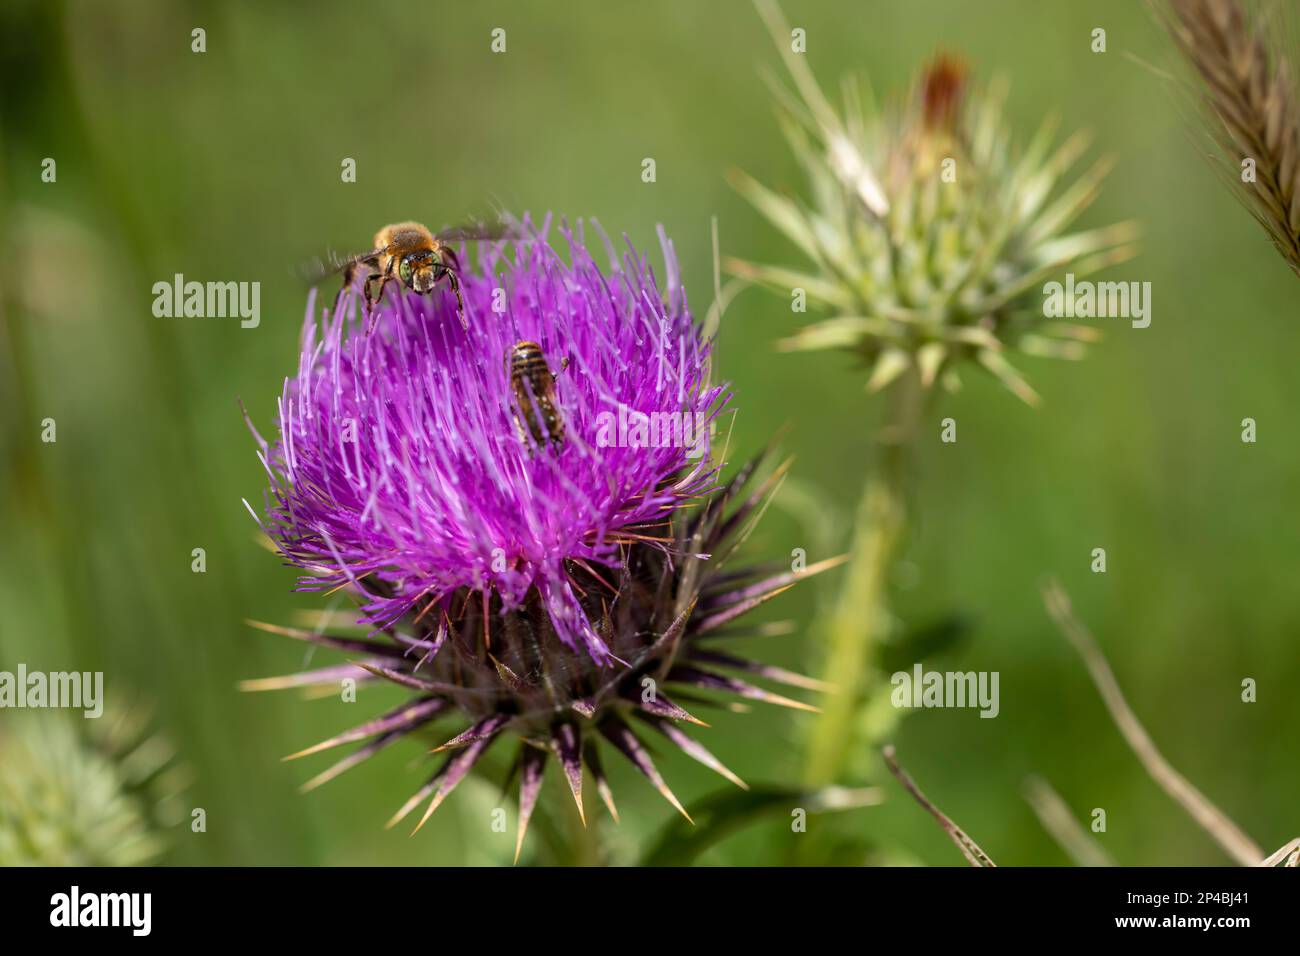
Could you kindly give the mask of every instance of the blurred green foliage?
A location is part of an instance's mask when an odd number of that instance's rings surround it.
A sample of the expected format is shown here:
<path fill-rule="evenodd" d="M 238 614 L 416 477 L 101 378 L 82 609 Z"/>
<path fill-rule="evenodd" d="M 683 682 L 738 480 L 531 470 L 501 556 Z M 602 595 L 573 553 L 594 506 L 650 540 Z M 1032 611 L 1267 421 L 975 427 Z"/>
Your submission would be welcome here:
<path fill-rule="evenodd" d="M 295 575 L 261 547 L 240 498 L 259 504 L 265 480 L 236 401 L 265 429 L 285 375 L 293 371 L 306 291 L 293 269 L 312 256 L 364 247 L 378 224 L 412 217 L 437 225 L 505 209 L 597 218 L 651 252 L 657 222 L 674 238 L 697 313 L 712 300 L 710 217 L 718 216 L 723 253 L 773 263 L 796 255 L 723 181 L 732 165 L 796 192 L 803 185 L 775 124 L 760 70 L 777 66 L 769 38 L 746 1 L 561 5 L 543 2 L 296 4 L 7 0 L 0 8 L 0 241 L 3 245 L 0 354 L 0 667 L 104 669 L 107 687 L 147 688 L 162 728 L 197 775 L 186 799 L 208 811 L 205 834 L 178 828 L 168 860 L 188 864 L 442 864 L 508 862 L 514 835 L 490 832 L 495 783 L 463 788 L 415 839 L 381 824 L 419 784 L 419 747 L 401 746 L 305 797 L 295 787 L 326 764 L 280 764 L 279 758 L 388 705 L 239 694 L 236 681 L 300 667 L 303 649 L 250 630 L 245 617 L 282 622 L 323 602 L 291 591 Z M 1132 0 L 846 1 L 786 4 L 824 86 L 862 69 L 880 94 L 901 89 L 936 47 L 960 50 L 981 74 L 1011 78 L 1010 116 L 1025 136 L 1048 111 L 1089 130 L 1118 163 L 1087 223 L 1133 218 L 1145 225 L 1144 254 L 1111 276 L 1153 282 L 1153 325 L 1141 331 L 1113 319 L 1086 363 L 1024 362 L 1044 406 L 1031 411 L 985 380 L 941 401 L 918 468 L 917 515 L 899 612 L 917 630 L 955 615 L 971 626 L 932 666 L 1001 671 L 1001 716 L 932 709 L 910 716 L 897 739 L 900 758 L 929 794 L 1001 864 L 1065 863 L 1019 794 L 1028 773 L 1043 774 L 1079 815 L 1107 808 L 1105 846 L 1121 864 L 1212 864 L 1225 858 L 1153 784 L 1119 738 L 1068 645 L 1050 627 L 1036 590 L 1044 573 L 1058 573 L 1105 649 L 1134 707 L 1169 758 L 1269 850 L 1300 832 L 1297 717 L 1300 517 L 1287 496 L 1300 485 L 1294 357 L 1300 350 L 1296 281 L 1190 145 L 1169 87 L 1139 62 L 1171 63 L 1166 38 Z M 858 369 L 834 355 L 777 356 L 771 344 L 794 324 L 785 300 L 748 290 L 723 319 L 717 366 L 737 391 L 734 448 L 744 454 L 786 424 L 795 477 L 747 548 L 754 559 L 779 559 L 804 546 L 813 560 L 842 548 L 877 413 Z M 885 777 L 886 803 L 835 817 L 859 848 L 825 861 L 962 862 L 934 823 Z M 743 778 L 778 785 L 797 779 L 800 716 L 766 710 L 719 717 L 700 738 Z M 262 325 L 245 331 L 236 320 L 154 318 L 151 285 L 180 272 L 188 278 L 262 282 Z M 633 859 L 673 813 L 630 768 L 616 767 L 622 826 L 588 806 L 619 858 Z M 762 650 L 776 664 L 805 667 L 814 655 L 803 629 L 835 583 L 828 578 L 789 592 L 762 612 L 800 625 Z M 790 859 L 790 823 L 780 818 L 722 839 L 701 862 L 759 864 Z M 666 758 L 675 790 L 689 803 L 715 791 L 709 772 L 684 758 Z M 556 776 L 542 799 L 562 833 L 572 809 Z M 959 443 L 940 445 L 938 418 L 957 418 Z M 1088 573 L 1091 548 L 1108 549 L 1108 573 Z M 1257 445 L 1238 439 L 1245 416 L 1259 421 Z M 1107 29 L 1109 53 L 1090 52 L 1090 31 Z M 1259 702 L 1240 702 L 1242 678 L 1258 680 Z M 57 159 L 57 183 L 41 183 L 42 158 Z M 42 419 L 57 420 L 57 444 L 40 442 Z M 343 158 L 356 158 L 358 182 L 340 182 Z M 490 52 L 493 28 L 507 30 L 507 53 Z M 206 29 L 207 53 L 190 52 L 193 28 Z M 641 182 L 642 158 L 656 159 L 657 182 Z M 191 573 L 191 549 L 202 547 L 208 571 Z M 862 754 L 862 766 L 879 782 L 879 756 Z"/>

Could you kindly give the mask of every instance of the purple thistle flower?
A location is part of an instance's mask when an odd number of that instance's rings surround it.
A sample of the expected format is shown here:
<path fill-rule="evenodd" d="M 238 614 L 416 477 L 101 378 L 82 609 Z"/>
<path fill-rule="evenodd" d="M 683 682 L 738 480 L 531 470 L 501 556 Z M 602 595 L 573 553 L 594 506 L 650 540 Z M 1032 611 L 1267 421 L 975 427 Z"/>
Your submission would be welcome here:
<path fill-rule="evenodd" d="M 454 716 L 458 729 L 435 751 L 449 754 L 389 825 L 429 800 L 421 824 L 503 735 L 522 741 L 511 770 L 520 780 L 519 851 L 549 754 L 557 758 L 583 817 L 583 767 L 614 814 L 596 742 L 601 737 L 640 771 L 684 814 L 627 718 L 635 717 L 692 757 L 743 787 L 742 782 L 678 725 L 700 722 L 678 702 L 711 706 L 716 693 L 809 709 L 726 671 L 808 688 L 817 682 L 706 647 L 711 639 L 759 632 L 738 626 L 743 615 L 805 576 L 838 563 L 829 560 L 797 574 L 775 566 L 722 571 L 785 472 L 782 466 L 758 482 L 759 458 L 721 485 L 709 449 L 709 427 L 730 396 L 708 382 L 708 348 L 690 315 L 671 245 L 661 232 L 668 279 L 662 297 L 649 264 L 630 249 L 607 275 L 596 267 L 580 236 L 563 229 L 570 251 L 568 263 L 547 243 L 545 225 L 538 235 L 484 248 L 477 271 L 459 274 L 470 328 L 458 323 L 453 295 L 440 287 L 429 299 L 399 291 L 366 318 L 346 289 L 318 327 L 310 300 L 299 367 L 279 400 L 279 439 L 259 442 L 271 485 L 264 528 L 288 559 L 308 571 L 302 589 L 347 589 L 359 604 L 367 637 L 259 626 L 350 654 L 353 663 L 244 684 L 247 690 L 326 685 L 346 676 L 397 683 L 415 694 L 407 703 L 295 755 L 303 756 L 353 742 L 362 746 L 304 786 L 310 790 L 430 723 Z M 509 360 L 518 343 L 536 343 L 552 375 L 512 379 Z M 666 440 L 648 425 L 691 422 Z"/>
<path fill-rule="evenodd" d="M 355 296 L 344 294 L 318 326 L 309 309 L 297 378 L 288 380 L 279 404 L 280 439 L 269 451 L 273 498 L 267 530 L 289 560 L 312 572 L 303 588 L 330 589 L 369 577 L 363 609 L 369 624 L 382 629 L 412 611 L 449 610 L 452 597 L 461 588 L 494 592 L 512 610 L 535 587 L 564 644 L 607 663 L 610 651 L 582 615 L 566 565 L 615 565 L 620 543 L 652 534 L 681 503 L 705 491 L 715 476 L 708 462 L 709 425 L 728 399 L 725 388 L 705 385 L 706 347 L 691 320 L 670 245 L 663 240 L 668 267 L 667 299 L 661 299 L 649 265 L 630 251 L 612 277 L 601 275 L 581 239 L 565 230 L 573 256 L 569 265 L 541 238 L 489 248 L 478 271 L 461 278 L 470 329 L 460 328 L 451 295 L 388 297 L 371 321 L 360 315 Z M 511 351 L 520 342 L 538 343 L 554 375 L 554 404 L 563 410 L 564 443 L 542 447 L 521 423 L 536 406 L 519 399 L 508 368 Z M 618 427 L 643 415 L 649 421 L 679 422 L 681 439 L 646 448 L 618 442 Z"/>

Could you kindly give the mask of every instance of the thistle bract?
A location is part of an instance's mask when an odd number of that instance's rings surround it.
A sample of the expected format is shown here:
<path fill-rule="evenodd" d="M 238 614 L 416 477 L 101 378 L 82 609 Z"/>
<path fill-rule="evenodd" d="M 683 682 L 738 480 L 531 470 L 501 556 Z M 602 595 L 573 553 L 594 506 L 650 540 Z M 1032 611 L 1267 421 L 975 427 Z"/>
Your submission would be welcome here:
<path fill-rule="evenodd" d="M 309 572 L 304 588 L 344 588 L 358 601 L 364 634 L 262 627 L 350 654 L 350 663 L 246 684 L 247 690 L 328 685 L 346 677 L 397 684 L 412 694 L 409 702 L 296 755 L 357 743 L 360 748 L 306 784 L 310 790 L 400 739 L 446 719 L 440 764 L 390 821 L 395 824 L 427 799 L 422 823 L 499 738 L 520 741 L 510 772 L 518 775 L 521 843 L 549 755 L 558 760 L 581 813 L 584 766 L 613 814 L 597 741 L 627 759 L 679 808 L 633 725 L 655 732 L 731 780 L 740 781 L 680 726 L 701 722 L 688 711 L 721 694 L 807 708 L 750 682 L 750 675 L 809 688 L 816 682 L 706 646 L 710 640 L 744 633 L 741 616 L 793 583 L 797 574 L 774 566 L 723 570 L 784 472 L 752 462 L 722 482 L 709 445 L 708 428 L 728 396 L 708 382 L 708 348 L 687 307 L 670 244 L 663 238 L 667 282 L 661 291 L 647 262 L 630 251 L 603 273 L 577 234 L 568 234 L 568 262 L 549 245 L 542 233 L 483 250 L 477 271 L 460 274 L 470 328 L 461 328 L 450 294 L 437 289 L 431 301 L 405 292 L 385 299 L 374 317 L 360 315 L 346 290 L 319 326 L 310 307 L 298 372 L 280 399 L 280 435 L 262 448 L 272 485 L 265 528 L 285 556 Z M 553 375 L 511 379 L 510 356 L 524 353 L 534 371 L 539 352 Z M 673 434 L 673 415 L 690 415 L 692 423 Z M 544 403 L 549 424 L 528 419 Z"/>

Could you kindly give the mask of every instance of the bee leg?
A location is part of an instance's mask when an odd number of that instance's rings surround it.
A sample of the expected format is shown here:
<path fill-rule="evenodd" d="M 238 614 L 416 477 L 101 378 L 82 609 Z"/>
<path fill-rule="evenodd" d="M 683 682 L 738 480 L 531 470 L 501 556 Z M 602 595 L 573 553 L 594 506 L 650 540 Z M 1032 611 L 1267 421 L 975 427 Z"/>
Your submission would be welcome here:
<path fill-rule="evenodd" d="M 457 313 L 463 328 L 468 331 L 469 326 L 465 310 L 464 302 L 459 281 L 455 273 L 447 270 L 446 274 L 450 288 L 454 295 L 457 301 Z"/>
<path fill-rule="evenodd" d="M 382 298 L 384 287 L 387 277 L 379 273 L 372 273 L 366 277 L 363 286 L 363 292 L 368 317 L 373 315 L 377 304 Z M 372 284 L 378 280 L 378 287 L 372 296 Z"/>
<path fill-rule="evenodd" d="M 353 285 L 358 273 L 359 268 L 364 265 L 372 270 L 376 267 L 374 262 L 363 257 L 359 258 L 351 258 L 342 268 L 342 275 L 343 283 L 345 288 Z"/>
<path fill-rule="evenodd" d="M 342 267 L 342 285 L 340 289 L 340 295 L 350 289 L 354 288 L 357 269 L 357 263 L 353 260 Z"/>

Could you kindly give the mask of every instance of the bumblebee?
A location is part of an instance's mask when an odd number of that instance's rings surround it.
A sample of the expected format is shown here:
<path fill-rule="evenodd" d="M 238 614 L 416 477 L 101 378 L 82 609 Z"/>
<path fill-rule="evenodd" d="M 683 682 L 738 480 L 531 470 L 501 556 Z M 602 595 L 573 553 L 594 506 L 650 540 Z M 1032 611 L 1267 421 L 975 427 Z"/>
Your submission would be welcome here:
<path fill-rule="evenodd" d="M 332 271 L 342 271 L 345 288 L 351 285 L 364 269 L 363 293 L 368 313 L 381 301 L 385 287 L 390 280 L 400 281 L 409 291 L 428 296 L 444 280 L 456 298 L 458 317 L 463 327 L 468 328 L 458 274 L 460 267 L 458 258 L 450 244 L 454 242 L 490 240 L 504 237 L 508 233 L 505 227 L 476 226 L 451 229 L 435 234 L 422 224 L 415 222 L 403 222 L 385 226 L 376 233 L 371 251 L 349 257 Z"/>

